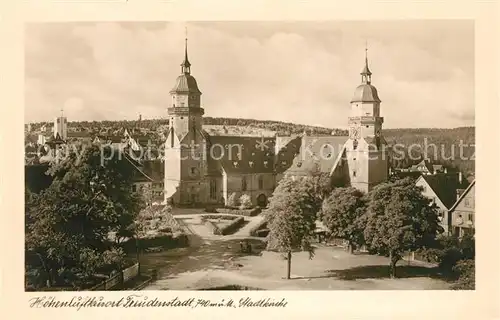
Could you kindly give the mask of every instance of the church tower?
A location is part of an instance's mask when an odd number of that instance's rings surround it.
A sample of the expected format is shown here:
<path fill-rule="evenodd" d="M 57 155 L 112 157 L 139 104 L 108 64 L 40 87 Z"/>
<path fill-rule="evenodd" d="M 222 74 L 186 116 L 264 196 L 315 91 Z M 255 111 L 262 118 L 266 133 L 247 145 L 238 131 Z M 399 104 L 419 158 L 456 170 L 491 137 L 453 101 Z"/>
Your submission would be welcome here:
<path fill-rule="evenodd" d="M 348 120 L 349 130 L 349 138 L 346 145 L 346 152 L 349 170 L 349 174 L 351 186 L 368 193 L 376 184 L 386 181 L 388 177 L 388 158 L 387 145 L 382 135 L 382 131 L 383 117 L 380 116 L 380 105 L 381 101 L 378 95 L 377 89 L 371 83 L 371 72 L 368 65 L 367 50 L 365 48 L 365 65 L 361 73 L 361 83 L 355 90 L 351 103 L 351 112 Z"/>
<path fill-rule="evenodd" d="M 59 135 L 61 139 L 66 140 L 67 138 L 67 119 L 64 115 L 63 113 L 63 109 L 61 109 L 61 114 L 60 116 L 55 118 L 54 120 L 53 133 L 54 139 L 58 135 Z"/>
<path fill-rule="evenodd" d="M 206 201 L 206 183 L 205 178 L 206 164 L 205 140 L 202 128 L 204 111 L 201 105 L 201 92 L 198 87 L 196 80 L 191 74 L 191 65 L 188 59 L 187 38 L 186 36 L 184 60 L 181 64 L 181 74 L 177 77 L 175 86 L 170 92 L 170 105 L 168 109 L 169 129 L 165 145 L 165 201 L 171 201 L 175 204 L 195 205 Z"/>

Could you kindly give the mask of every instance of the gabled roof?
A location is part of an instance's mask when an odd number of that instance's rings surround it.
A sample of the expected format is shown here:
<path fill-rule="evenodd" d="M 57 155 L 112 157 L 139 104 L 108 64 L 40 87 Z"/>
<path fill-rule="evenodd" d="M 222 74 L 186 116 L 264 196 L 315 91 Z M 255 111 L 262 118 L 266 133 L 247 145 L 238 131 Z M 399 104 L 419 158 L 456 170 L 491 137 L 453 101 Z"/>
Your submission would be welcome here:
<path fill-rule="evenodd" d="M 298 155 L 293 159 L 293 163 L 285 172 L 296 176 L 313 172 L 330 173 L 338 156 L 343 150 L 348 137 L 346 136 L 303 136 L 302 144 Z"/>
<path fill-rule="evenodd" d="M 461 195 L 449 210 L 450 212 L 455 210 L 455 209 L 458 205 L 465 197 L 470 191 L 474 186 L 475 184 L 475 179 L 474 179 Z"/>
<path fill-rule="evenodd" d="M 436 174 L 434 175 L 422 175 L 419 179 L 423 179 L 434 192 L 439 199 L 448 209 L 453 206 L 455 202 L 457 193 L 457 189 L 461 187 L 459 180 L 458 175 L 454 174 Z"/>
<path fill-rule="evenodd" d="M 207 160 L 209 173 L 222 173 L 222 170 L 228 174 L 237 173 L 274 173 L 274 154 L 275 140 L 274 138 L 238 136 L 207 136 Z"/>

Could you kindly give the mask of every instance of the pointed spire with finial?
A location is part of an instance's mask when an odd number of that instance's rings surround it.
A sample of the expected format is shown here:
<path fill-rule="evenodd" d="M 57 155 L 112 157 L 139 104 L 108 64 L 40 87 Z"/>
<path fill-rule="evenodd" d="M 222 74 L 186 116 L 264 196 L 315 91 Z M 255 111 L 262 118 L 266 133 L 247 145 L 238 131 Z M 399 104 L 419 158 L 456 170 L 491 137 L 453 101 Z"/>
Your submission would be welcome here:
<path fill-rule="evenodd" d="M 368 84 L 370 84 L 371 80 L 371 76 L 372 74 L 368 66 L 368 60 L 367 56 L 368 48 L 367 42 L 366 40 L 365 47 L 365 65 L 361 73 L 360 73 L 362 76 L 362 82 Z"/>
<path fill-rule="evenodd" d="M 187 28 L 186 26 L 185 33 L 185 55 L 183 63 L 181 65 L 181 72 L 185 74 L 190 74 L 190 67 L 191 65 L 188 59 L 188 55 L 187 42 L 188 41 L 187 34 Z"/>

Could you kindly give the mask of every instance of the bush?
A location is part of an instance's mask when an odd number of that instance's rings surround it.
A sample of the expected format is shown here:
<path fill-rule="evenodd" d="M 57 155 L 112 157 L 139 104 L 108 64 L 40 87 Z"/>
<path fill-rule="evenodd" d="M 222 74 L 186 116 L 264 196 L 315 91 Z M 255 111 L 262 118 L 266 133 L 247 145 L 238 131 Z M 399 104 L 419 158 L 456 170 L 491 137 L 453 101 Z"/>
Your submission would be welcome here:
<path fill-rule="evenodd" d="M 244 194 L 240 197 L 239 201 L 240 203 L 240 209 L 248 209 L 252 208 L 252 203 L 250 195 Z"/>
<path fill-rule="evenodd" d="M 460 261 L 467 260 L 473 261 L 475 254 L 475 242 L 473 236 L 464 236 L 461 240 L 454 236 L 444 236 L 439 239 L 435 248 L 430 248 L 419 250 L 418 253 L 426 261 L 434 263 L 438 263 L 439 267 L 444 274 L 452 278 L 458 278 L 459 274 L 456 267 Z"/>
<path fill-rule="evenodd" d="M 209 206 L 206 207 L 204 211 L 208 213 L 216 213 L 218 212 L 216 207 L 214 206 L 209 205 Z"/>
<path fill-rule="evenodd" d="M 462 260 L 458 261 L 456 265 L 453 269 L 454 273 L 458 274 L 458 280 L 452 287 L 452 289 L 457 290 L 475 290 L 475 261 L 471 259 L 466 260 Z"/>
<path fill-rule="evenodd" d="M 236 193 L 233 192 L 228 198 L 228 203 L 226 204 L 230 207 L 238 207 L 239 203 L 238 204 L 239 200 Z"/>

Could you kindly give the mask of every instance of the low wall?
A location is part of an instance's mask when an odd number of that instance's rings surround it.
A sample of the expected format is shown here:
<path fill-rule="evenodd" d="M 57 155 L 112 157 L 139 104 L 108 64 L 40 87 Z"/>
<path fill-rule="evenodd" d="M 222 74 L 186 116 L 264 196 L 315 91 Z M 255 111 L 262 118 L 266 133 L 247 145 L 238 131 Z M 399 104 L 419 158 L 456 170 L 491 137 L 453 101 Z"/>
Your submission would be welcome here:
<path fill-rule="evenodd" d="M 136 277 L 139 273 L 139 264 L 137 263 L 132 266 L 123 270 L 122 272 L 123 274 L 123 282 L 127 282 L 127 281 Z"/>

